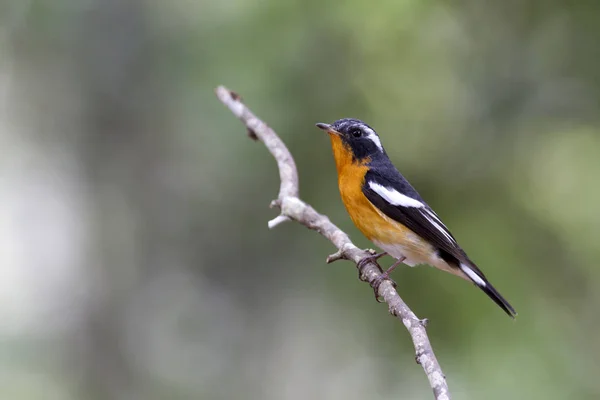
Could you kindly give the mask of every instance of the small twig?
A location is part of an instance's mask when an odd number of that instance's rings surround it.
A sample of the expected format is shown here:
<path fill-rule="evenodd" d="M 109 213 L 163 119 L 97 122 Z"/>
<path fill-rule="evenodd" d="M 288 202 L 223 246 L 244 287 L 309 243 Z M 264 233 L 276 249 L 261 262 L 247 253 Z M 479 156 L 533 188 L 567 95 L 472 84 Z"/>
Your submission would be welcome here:
<path fill-rule="evenodd" d="M 339 260 L 342 260 L 347 259 L 345 252 L 340 249 L 336 252 L 326 257 L 326 263 L 329 264 Z"/>
<path fill-rule="evenodd" d="M 280 208 L 281 214 L 268 223 L 270 229 L 290 219 L 318 232 L 333 243 L 338 251 L 327 258 L 327 264 L 342 259 L 350 260 L 357 264 L 365 257 L 369 256 L 370 252 L 359 249 L 350 240 L 348 236 L 330 221 L 328 217 L 319 213 L 298 197 L 298 175 L 294 160 L 286 146 L 271 128 L 252 113 L 241 101 L 240 96 L 220 85 L 216 90 L 216 94 L 220 101 L 230 109 L 234 115 L 242 121 L 253 139 L 257 138 L 263 142 L 276 160 L 278 165 L 281 183 L 278 198 L 272 202 L 270 206 Z M 426 332 L 427 319 L 420 320 L 400 297 L 390 281 L 385 279 L 379 286 L 377 294 L 388 304 L 390 313 L 402 321 L 410 334 L 414 345 L 417 363 L 423 366 L 436 400 L 447 400 L 451 398 L 444 375 L 433 351 Z M 373 262 L 369 262 L 363 269 L 363 279 L 373 287 L 381 273 L 379 266 Z"/>
<path fill-rule="evenodd" d="M 275 218 L 269 221 L 268 224 L 269 229 L 272 229 L 284 222 L 289 221 L 290 221 L 290 218 L 288 216 L 284 215 L 280 215 Z"/>

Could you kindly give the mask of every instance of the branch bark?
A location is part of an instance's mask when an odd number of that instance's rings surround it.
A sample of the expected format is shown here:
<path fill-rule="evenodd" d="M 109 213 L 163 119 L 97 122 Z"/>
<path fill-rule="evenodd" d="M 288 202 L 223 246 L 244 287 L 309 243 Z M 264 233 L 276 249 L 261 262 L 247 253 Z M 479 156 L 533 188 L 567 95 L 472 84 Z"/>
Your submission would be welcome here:
<path fill-rule="evenodd" d="M 278 165 L 281 183 L 278 198 L 271 203 L 271 207 L 278 207 L 282 213 L 267 224 L 271 229 L 286 221 L 293 220 L 319 233 L 332 242 L 338 251 L 326 258 L 328 263 L 341 259 L 349 260 L 357 264 L 365 257 L 371 254 L 358 248 L 350 241 L 348 235 L 331 222 L 327 216 L 320 214 L 312 207 L 298 198 L 299 182 L 297 170 L 293 157 L 283 142 L 271 128 L 248 109 L 241 100 L 240 96 L 220 85 L 215 91 L 218 98 L 246 127 L 251 138 L 261 140 L 272 154 Z M 388 304 L 389 312 L 401 320 L 411 336 L 416 354 L 416 362 L 421 365 L 428 379 L 436 400 L 447 400 L 451 398 L 445 377 L 437 360 L 426 332 L 427 319 L 420 320 L 401 298 L 389 280 L 384 280 L 379 286 L 377 294 Z M 370 261 L 362 270 L 361 279 L 374 287 L 376 280 L 382 273 L 378 264 Z"/>

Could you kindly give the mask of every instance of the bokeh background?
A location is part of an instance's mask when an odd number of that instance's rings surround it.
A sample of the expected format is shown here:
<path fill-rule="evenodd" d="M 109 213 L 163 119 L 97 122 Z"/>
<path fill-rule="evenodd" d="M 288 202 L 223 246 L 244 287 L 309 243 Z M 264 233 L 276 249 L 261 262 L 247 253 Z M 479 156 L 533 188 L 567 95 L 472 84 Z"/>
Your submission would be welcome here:
<path fill-rule="evenodd" d="M 360 247 L 370 246 L 352 225 L 340 201 L 328 139 L 313 124 L 347 117 L 364 119 L 379 131 L 390 157 L 444 219 L 463 246 L 520 314 L 513 322 L 482 293 L 462 280 L 427 267 L 398 269 L 394 274 L 401 295 L 419 316 L 430 318 L 429 335 L 456 399 L 600 399 L 600 211 L 600 3 L 539 0 L 454 2 L 431 0 L 321 2 L 313 1 L 3 0 L 0 9 L 0 399 L 431 399 L 432 395 L 404 327 L 377 303 L 350 263 L 324 264 L 325 257 L 335 249 L 317 234 L 291 222 L 269 232 L 266 222 L 277 214 L 267 207 L 278 191 L 278 172 L 264 145 L 247 140 L 243 126 L 214 98 L 213 88 L 222 83 L 241 94 L 254 111 L 278 131 L 294 155 L 300 172 L 302 197 L 346 231 Z"/>

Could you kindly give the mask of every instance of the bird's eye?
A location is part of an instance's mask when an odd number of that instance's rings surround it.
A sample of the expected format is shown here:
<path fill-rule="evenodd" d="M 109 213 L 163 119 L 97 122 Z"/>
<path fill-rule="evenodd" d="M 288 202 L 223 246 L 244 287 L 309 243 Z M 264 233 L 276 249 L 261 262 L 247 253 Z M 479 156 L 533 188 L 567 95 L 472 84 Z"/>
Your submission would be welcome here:
<path fill-rule="evenodd" d="M 358 128 L 355 128 L 350 132 L 353 137 L 357 138 L 362 136 L 362 130 Z"/>

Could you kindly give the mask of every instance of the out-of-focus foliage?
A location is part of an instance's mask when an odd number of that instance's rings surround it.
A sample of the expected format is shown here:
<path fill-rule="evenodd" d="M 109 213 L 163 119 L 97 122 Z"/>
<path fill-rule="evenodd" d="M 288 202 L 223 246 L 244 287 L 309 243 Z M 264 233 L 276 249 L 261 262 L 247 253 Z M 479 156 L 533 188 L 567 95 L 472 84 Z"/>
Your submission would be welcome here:
<path fill-rule="evenodd" d="M 350 223 L 339 199 L 328 140 L 313 124 L 349 116 L 364 119 L 378 130 L 390 157 L 444 219 L 463 246 L 520 314 L 514 323 L 481 292 L 457 278 L 426 267 L 400 269 L 394 275 L 400 293 L 419 316 L 430 318 L 430 337 L 456 399 L 596 399 L 600 397 L 600 246 L 600 119 L 600 3 L 529 0 L 496 2 L 420 0 L 365 2 L 278 1 L 7 0 L 0 7 L 0 399 L 428 399 L 432 397 L 403 326 L 388 315 L 348 262 L 325 266 L 324 257 L 335 250 L 323 238 L 293 223 L 269 232 L 265 223 L 276 214 L 266 206 L 279 190 L 276 166 L 262 145 L 246 140 L 242 126 L 214 97 L 212 89 L 222 83 L 241 93 L 250 107 L 278 131 L 295 156 L 301 174 L 301 196 L 345 229 L 360 246 L 370 246 Z"/>

